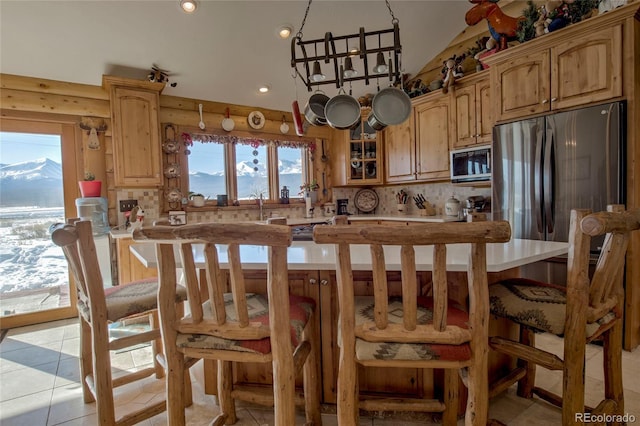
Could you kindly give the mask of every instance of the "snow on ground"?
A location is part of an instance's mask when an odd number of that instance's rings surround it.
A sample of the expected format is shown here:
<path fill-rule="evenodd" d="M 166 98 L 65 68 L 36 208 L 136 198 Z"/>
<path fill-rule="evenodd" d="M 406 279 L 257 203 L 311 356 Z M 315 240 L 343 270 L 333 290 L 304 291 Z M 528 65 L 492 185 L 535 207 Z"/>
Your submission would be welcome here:
<path fill-rule="evenodd" d="M 13 209 L 0 209 L 0 294 L 67 285 L 68 281 L 67 264 L 61 249 L 52 243 L 48 234 L 33 238 L 26 237 L 16 230 L 29 225 L 35 225 L 46 229 L 50 223 L 63 221 L 63 214 L 62 209 L 24 209 L 20 211 Z"/>

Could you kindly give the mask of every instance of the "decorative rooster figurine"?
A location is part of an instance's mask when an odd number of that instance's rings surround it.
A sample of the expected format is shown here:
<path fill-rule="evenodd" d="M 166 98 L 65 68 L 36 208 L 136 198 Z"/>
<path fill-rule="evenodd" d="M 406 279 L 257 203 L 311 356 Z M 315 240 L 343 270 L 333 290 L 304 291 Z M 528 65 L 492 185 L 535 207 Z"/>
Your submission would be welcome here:
<path fill-rule="evenodd" d="M 507 48 L 507 40 L 515 37 L 519 22 L 525 19 L 523 16 L 515 18 L 507 15 L 503 13 L 497 4 L 498 0 L 469 0 L 469 2 L 476 5 L 466 13 L 465 18 L 466 25 L 473 26 L 483 19 L 487 20 L 489 31 L 491 35 L 497 42 L 496 52 Z"/>

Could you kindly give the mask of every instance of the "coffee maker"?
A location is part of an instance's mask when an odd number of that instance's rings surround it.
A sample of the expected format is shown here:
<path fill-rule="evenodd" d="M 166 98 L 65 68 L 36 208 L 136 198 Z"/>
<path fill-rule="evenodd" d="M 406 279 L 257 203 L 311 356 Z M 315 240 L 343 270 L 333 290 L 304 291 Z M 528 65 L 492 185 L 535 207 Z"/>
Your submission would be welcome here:
<path fill-rule="evenodd" d="M 337 214 L 340 215 L 347 215 L 349 214 L 347 210 L 349 200 L 347 199 L 338 199 L 337 202 Z"/>

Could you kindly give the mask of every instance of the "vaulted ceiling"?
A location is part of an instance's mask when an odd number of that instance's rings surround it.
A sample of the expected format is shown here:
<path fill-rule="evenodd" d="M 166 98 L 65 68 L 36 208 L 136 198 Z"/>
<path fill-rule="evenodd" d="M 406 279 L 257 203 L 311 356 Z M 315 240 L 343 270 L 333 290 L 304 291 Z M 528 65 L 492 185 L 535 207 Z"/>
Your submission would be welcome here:
<path fill-rule="evenodd" d="M 170 83 L 177 83 L 176 87 L 167 86 L 162 94 L 287 111 L 296 97 L 303 105 L 310 95 L 300 81 L 294 83 L 290 66 L 291 42 L 276 37 L 276 28 L 283 23 L 292 24 L 295 33 L 299 30 L 308 1 L 201 1 L 195 13 L 187 15 L 180 10 L 178 0 L 117 1 L 113 0 L 83 1 L 22 1 L 0 0 L 0 72 L 84 84 L 101 85 L 102 74 L 144 79 L 153 63 L 171 72 Z M 464 14 L 472 6 L 468 1 L 458 0 L 389 1 L 391 8 L 399 22 L 404 72 L 413 76 L 465 28 Z M 303 31 L 305 40 L 321 38 L 329 31 L 336 36 L 354 34 L 363 26 L 367 32 L 391 28 L 391 17 L 384 1 L 317 1 L 312 2 Z M 376 92 L 376 82 L 367 86 L 357 81 L 353 86 L 355 96 Z M 259 94 L 257 88 L 266 83 L 272 88 L 267 94 Z M 334 86 L 324 86 L 324 90 L 329 97 L 338 92 Z M 355 61 L 355 69 L 363 64 Z"/>

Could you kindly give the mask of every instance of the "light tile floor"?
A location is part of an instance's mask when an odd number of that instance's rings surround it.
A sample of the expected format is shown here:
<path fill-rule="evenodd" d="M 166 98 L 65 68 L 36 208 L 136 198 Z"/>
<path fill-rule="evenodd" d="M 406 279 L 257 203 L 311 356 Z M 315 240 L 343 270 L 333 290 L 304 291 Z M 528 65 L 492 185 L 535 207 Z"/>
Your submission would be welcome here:
<path fill-rule="evenodd" d="M 79 383 L 78 362 L 79 327 L 76 319 L 12 329 L 4 332 L 0 348 L 0 425 L 5 426 L 26 425 L 30 426 L 51 425 L 96 425 L 95 404 L 84 404 Z M 560 410 L 536 398 L 528 400 L 517 397 L 512 388 L 490 401 L 490 416 L 510 426 L 555 426 L 560 425 Z M 135 407 L 161 398 L 164 391 L 164 382 L 151 377 L 140 383 L 133 383 L 116 389 L 116 403 L 118 412 L 123 413 Z M 623 352 L 623 363 L 625 386 L 625 410 L 640 423 L 640 348 L 632 352 Z M 192 367 L 194 405 L 187 410 L 187 422 L 191 425 L 207 425 L 216 414 L 217 410 L 213 396 L 204 395 L 201 364 Z M 589 345 L 587 353 L 587 404 L 596 405 L 602 392 L 602 351 L 599 346 Z M 421 425 L 438 424 L 423 420 L 425 415 L 413 416 L 376 413 L 360 417 L 360 425 L 378 426 Z M 273 424 L 272 410 L 246 404 L 238 405 L 238 426 L 260 426 Z M 130 369 L 146 364 L 150 359 L 150 349 L 143 349 L 113 355 L 113 367 L 119 369 Z M 538 383 L 560 393 L 561 381 L 560 372 L 549 372 L 539 367 L 537 378 Z M 562 340 L 549 335 L 538 335 L 538 345 L 562 354 Z M 333 406 L 324 406 L 323 425 L 337 425 Z M 166 425 L 166 417 L 163 413 L 141 424 L 147 426 Z M 299 424 L 304 422 L 303 414 L 299 413 Z"/>

